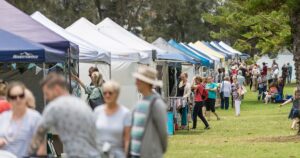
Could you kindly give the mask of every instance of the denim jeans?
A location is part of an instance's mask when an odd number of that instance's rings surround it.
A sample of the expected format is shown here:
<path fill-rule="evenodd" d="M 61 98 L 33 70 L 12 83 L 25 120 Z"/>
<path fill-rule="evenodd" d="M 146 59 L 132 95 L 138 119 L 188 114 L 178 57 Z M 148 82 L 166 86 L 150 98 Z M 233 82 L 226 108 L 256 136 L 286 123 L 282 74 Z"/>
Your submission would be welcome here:
<path fill-rule="evenodd" d="M 221 109 L 223 109 L 228 110 L 229 106 L 229 97 L 224 97 L 223 92 L 220 93 L 221 103 Z"/>

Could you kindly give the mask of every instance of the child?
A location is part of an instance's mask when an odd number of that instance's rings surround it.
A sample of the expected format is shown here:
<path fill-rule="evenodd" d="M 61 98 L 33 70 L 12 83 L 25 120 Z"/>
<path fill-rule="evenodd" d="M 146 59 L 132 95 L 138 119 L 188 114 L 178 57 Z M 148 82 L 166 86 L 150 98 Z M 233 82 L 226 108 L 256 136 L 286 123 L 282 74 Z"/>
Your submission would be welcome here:
<path fill-rule="evenodd" d="M 292 102 L 293 104 L 292 109 L 291 107 L 291 111 L 289 115 L 289 118 L 293 120 L 291 127 L 292 130 L 296 129 L 296 124 L 299 123 L 299 119 L 300 115 L 299 116 L 300 100 L 300 91 L 295 90 L 294 96 L 293 97 L 282 104 L 279 106 L 281 107 L 287 104 Z"/>
<path fill-rule="evenodd" d="M 265 104 L 267 104 L 270 100 L 271 102 L 272 98 L 275 98 L 275 95 L 278 94 L 278 90 L 275 84 L 273 82 L 270 86 L 269 90 L 265 92 L 265 96 L 266 94 L 265 99 Z"/>

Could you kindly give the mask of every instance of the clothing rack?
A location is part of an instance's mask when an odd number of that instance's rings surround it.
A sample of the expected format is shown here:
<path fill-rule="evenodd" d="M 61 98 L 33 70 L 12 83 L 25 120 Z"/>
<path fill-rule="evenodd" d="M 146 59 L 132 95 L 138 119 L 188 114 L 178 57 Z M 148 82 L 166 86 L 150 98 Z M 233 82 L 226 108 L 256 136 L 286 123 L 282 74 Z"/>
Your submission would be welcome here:
<path fill-rule="evenodd" d="M 168 111 L 173 113 L 174 119 L 173 117 L 174 122 L 174 126 L 178 126 L 179 124 L 181 127 L 182 122 L 181 121 L 181 117 L 178 107 L 181 106 L 177 104 L 181 104 L 182 107 L 189 106 L 187 102 L 186 98 L 180 97 L 168 97 L 167 103 L 168 105 Z M 189 130 L 189 120 L 188 116 L 190 115 L 187 115 L 191 112 L 189 107 L 187 108 L 188 110 L 188 114 L 186 115 L 187 125 L 186 124 L 187 130 Z"/>

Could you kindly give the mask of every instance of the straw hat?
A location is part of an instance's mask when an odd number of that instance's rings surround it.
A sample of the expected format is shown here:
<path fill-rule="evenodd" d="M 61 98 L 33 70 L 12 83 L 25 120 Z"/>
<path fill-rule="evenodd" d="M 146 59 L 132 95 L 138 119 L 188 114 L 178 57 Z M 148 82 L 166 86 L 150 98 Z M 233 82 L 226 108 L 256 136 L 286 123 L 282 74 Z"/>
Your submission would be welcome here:
<path fill-rule="evenodd" d="M 146 83 L 150 84 L 154 86 L 162 87 L 163 85 L 162 81 L 158 80 L 157 79 L 157 71 L 154 69 L 150 67 L 146 66 L 141 66 L 143 67 L 139 67 L 137 72 L 133 74 L 133 77 L 142 81 Z"/>

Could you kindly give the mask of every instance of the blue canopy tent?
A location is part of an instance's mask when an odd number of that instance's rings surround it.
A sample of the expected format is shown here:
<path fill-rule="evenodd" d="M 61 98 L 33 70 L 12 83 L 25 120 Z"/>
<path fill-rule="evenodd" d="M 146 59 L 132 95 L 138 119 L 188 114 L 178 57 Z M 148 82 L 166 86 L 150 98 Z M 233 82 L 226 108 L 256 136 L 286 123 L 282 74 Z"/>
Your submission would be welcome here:
<path fill-rule="evenodd" d="M 193 52 L 181 45 L 174 40 L 172 39 L 167 42 L 175 48 L 183 52 L 187 55 L 193 58 L 194 59 L 199 60 L 201 61 L 201 65 L 204 66 L 208 66 L 206 67 L 210 66 L 210 60 L 207 59 L 201 56 L 200 55 Z"/>
<path fill-rule="evenodd" d="M 4 30 L 12 33 L 19 36 L 32 41 L 38 43 L 60 50 L 65 51 L 65 52 L 69 49 L 71 45 L 69 41 L 60 36 L 37 22 L 28 15 L 4 0 L 0 0 L 0 28 Z"/>
<path fill-rule="evenodd" d="M 208 44 L 216 50 L 227 54 L 232 58 L 234 58 L 236 55 L 233 53 L 228 51 L 219 45 L 218 42 L 212 41 L 209 43 Z"/>
<path fill-rule="evenodd" d="M 184 54 L 184 53 L 173 47 L 165 40 L 163 38 L 159 37 L 159 38 L 155 40 L 152 44 L 161 49 L 166 51 L 168 53 L 158 53 L 157 55 L 157 59 L 160 60 L 170 60 L 172 62 L 184 62 L 192 64 L 196 64 L 200 62 L 198 61 L 196 61 L 192 58 Z"/>
<path fill-rule="evenodd" d="M 1 29 L 0 30 L 0 62 L 32 62 L 36 63 L 49 62 L 64 62 L 64 52 L 47 47 L 40 44 L 35 43 L 18 36 L 10 33 Z"/>
<path fill-rule="evenodd" d="M 226 61 L 232 57 L 226 53 L 223 52 L 218 50 L 219 49 L 214 48 L 213 46 L 206 42 L 201 41 L 203 42 L 202 43 L 206 45 L 206 46 L 220 54 L 224 55 L 225 59 L 225 61 Z"/>
<path fill-rule="evenodd" d="M 195 53 L 196 54 L 197 54 L 206 59 L 209 60 L 210 64 L 210 66 L 208 67 L 213 68 L 214 66 L 214 60 L 212 59 L 206 55 L 201 53 L 202 52 L 197 51 L 193 48 L 187 45 L 188 44 L 181 43 L 179 44 L 191 51 Z"/>

